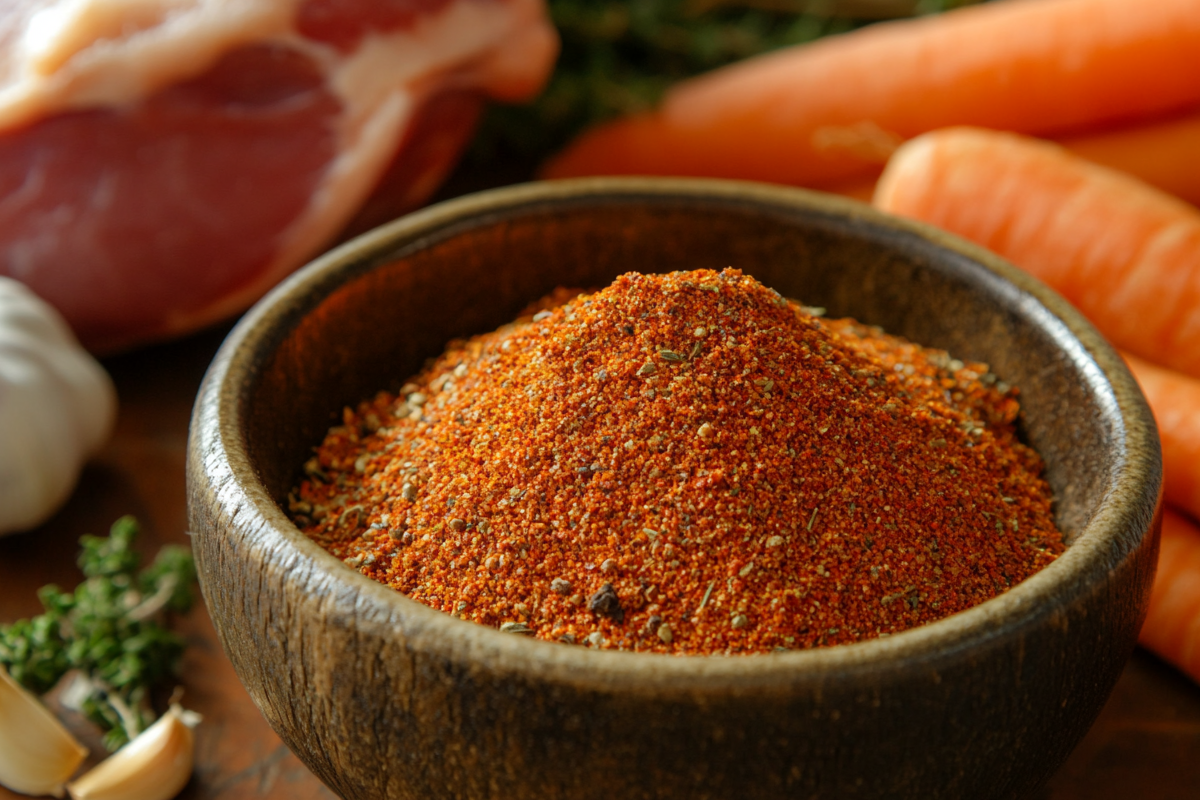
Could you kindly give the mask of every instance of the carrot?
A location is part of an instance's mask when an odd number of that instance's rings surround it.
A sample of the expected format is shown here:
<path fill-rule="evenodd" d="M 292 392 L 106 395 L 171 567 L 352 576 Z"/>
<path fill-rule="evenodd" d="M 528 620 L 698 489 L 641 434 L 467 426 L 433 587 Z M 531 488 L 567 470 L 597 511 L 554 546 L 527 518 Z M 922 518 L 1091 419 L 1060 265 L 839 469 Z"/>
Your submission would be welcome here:
<path fill-rule="evenodd" d="M 1196 680 L 1200 682 L 1200 528 L 1178 513 L 1169 508 L 1164 510 L 1158 565 L 1147 614 L 1139 638 L 1140 644 L 1176 666 Z"/>
<path fill-rule="evenodd" d="M 1193 111 L 1187 115 L 1143 125 L 1138 125 L 1102 133 L 1063 138 L 1059 140 L 1066 148 L 1090 161 L 1125 172 L 1195 205 L 1200 205 L 1200 111 Z"/>
<path fill-rule="evenodd" d="M 914 20 L 880 24 L 747 60 L 677 85 L 656 112 L 624 119 L 586 133 L 544 168 L 547 177 L 605 174 L 670 174 L 744 178 L 820 187 L 871 172 L 902 140 L 945 125 L 969 124 L 1036 134 L 1050 134 L 1161 114 L 1200 103 L 1200 8 L 1195 0 L 1156 0 L 1151 4 L 1120 0 L 1004 0 Z"/>
<path fill-rule="evenodd" d="M 930 222 L 988 247 L 1049 284 L 1081 310 L 1111 342 L 1135 355 L 1200 378 L 1200 210 L 1124 174 L 1090 163 L 1056 145 L 1011 134 L 955 127 L 930 133 L 905 143 L 894 155 L 877 185 L 874 203 L 880 209 Z"/>
<path fill-rule="evenodd" d="M 1200 205 L 1200 110 L 1194 110 L 1184 115 L 1130 125 L 1095 133 L 1079 134 L 1057 139 L 1060 144 L 1089 161 L 1124 172 L 1194 205 Z M 862 176 L 821 186 L 824 191 L 870 202 L 880 170 L 874 170 Z"/>
<path fill-rule="evenodd" d="M 1161 438 L 1164 475 L 1164 495 L 1167 502 L 1185 511 L 1195 517 L 1200 519 L 1200 381 L 1173 371 L 1162 368 L 1124 353 L 1125 360 L 1139 383 L 1154 414 Z"/>

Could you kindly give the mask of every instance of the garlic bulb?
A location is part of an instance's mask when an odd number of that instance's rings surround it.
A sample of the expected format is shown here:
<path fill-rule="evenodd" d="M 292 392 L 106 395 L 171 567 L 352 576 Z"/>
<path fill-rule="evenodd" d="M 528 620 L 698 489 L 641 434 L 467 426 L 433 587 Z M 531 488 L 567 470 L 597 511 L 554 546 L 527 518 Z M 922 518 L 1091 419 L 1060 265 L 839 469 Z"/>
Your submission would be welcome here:
<path fill-rule="evenodd" d="M 80 778 L 66 786 L 73 800 L 169 800 L 179 793 L 189 780 L 194 764 L 194 736 L 192 727 L 199 722 L 199 715 L 182 709 L 178 704 L 173 704 L 167 713 L 128 744 Z"/>
<path fill-rule="evenodd" d="M 40 701 L 22 687 L 0 665 L 0 784 L 22 794 L 63 796 L 64 784 L 87 756 L 87 752 Z"/>
<path fill-rule="evenodd" d="M 44 521 L 65 501 L 75 484 L 84 461 L 108 438 L 115 420 L 116 393 L 106 371 L 80 346 L 59 314 L 19 282 L 0 276 L 0 535 L 34 527 Z"/>

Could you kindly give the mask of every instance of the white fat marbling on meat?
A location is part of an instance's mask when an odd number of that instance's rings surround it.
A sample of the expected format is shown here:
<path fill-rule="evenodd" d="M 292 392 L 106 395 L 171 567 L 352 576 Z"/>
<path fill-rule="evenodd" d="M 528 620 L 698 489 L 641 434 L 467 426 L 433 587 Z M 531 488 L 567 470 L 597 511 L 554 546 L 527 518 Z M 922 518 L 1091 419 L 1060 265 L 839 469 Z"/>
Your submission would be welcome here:
<path fill-rule="evenodd" d="M 274 284 L 335 235 L 359 208 L 390 161 L 421 100 L 431 92 L 451 87 L 515 86 L 511 95 L 526 95 L 547 72 L 558 48 L 554 37 L 542 35 L 540 4 L 531 0 L 497 3 L 490 0 L 458 0 L 406 31 L 368 36 L 354 53 L 328 63 L 331 85 L 346 109 L 339 126 L 339 153 L 304 213 L 282 234 L 280 251 L 264 274 L 261 284 L 247 288 L 247 296 Z M 499 57 L 499 52 L 516 46 L 522 50 L 519 58 Z M 412 187 L 417 196 L 427 196 L 429 187 Z M 512 69 L 503 72 L 496 67 L 511 65 Z M 231 309 L 239 298 L 232 298 Z"/>
<path fill-rule="evenodd" d="M 225 53 L 238 46 L 285 37 L 291 32 L 296 0 L 117 0 L 60 0 L 55 3 L 39 3 L 40 8 L 26 19 L 19 40 L 6 50 L 0 70 L 0 132 L 69 109 L 101 106 L 118 107 L 132 103 L 166 86 L 203 73 Z"/>
<path fill-rule="evenodd" d="M 467 89 L 502 99 L 522 99 L 534 93 L 549 72 L 557 50 L 557 37 L 545 19 L 543 0 L 452 0 L 439 10 L 419 18 L 413 26 L 385 33 L 369 33 L 351 53 L 341 52 L 326 43 L 305 38 L 294 27 L 299 0 L 0 0 L 0 133 L 74 108 L 125 108 L 170 85 L 203 74 L 225 54 L 242 46 L 281 43 L 309 56 L 324 73 L 326 84 L 344 107 L 337 125 L 338 152 L 304 210 L 279 237 L 275 257 L 249 284 L 214 305 L 171 321 L 170 327 L 182 330 L 217 320 L 242 309 L 327 244 L 363 204 L 389 165 L 423 101 L 440 91 Z M 418 177 L 413 196 L 428 197 L 429 183 L 441 174 Z"/>

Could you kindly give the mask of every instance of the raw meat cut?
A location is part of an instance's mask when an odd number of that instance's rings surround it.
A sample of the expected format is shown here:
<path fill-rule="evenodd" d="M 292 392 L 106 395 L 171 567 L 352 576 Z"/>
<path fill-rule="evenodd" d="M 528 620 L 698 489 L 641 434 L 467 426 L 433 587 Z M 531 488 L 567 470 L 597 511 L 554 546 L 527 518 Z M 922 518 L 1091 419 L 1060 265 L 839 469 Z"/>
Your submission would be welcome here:
<path fill-rule="evenodd" d="M 21 280 L 60 311 L 86 346 L 101 353 L 183 333 L 239 312 L 326 245 L 362 210 L 357 228 L 414 208 L 428 198 L 457 159 L 486 97 L 519 101 L 537 92 L 552 66 L 558 40 L 538 0 L 0 0 L 0 273 Z"/>

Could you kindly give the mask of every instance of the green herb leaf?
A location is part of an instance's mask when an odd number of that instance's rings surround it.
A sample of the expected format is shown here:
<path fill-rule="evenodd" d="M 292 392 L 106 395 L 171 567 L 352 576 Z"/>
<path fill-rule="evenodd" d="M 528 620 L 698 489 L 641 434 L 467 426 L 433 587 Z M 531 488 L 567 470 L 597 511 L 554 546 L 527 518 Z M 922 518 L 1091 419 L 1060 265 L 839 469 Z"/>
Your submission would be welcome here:
<path fill-rule="evenodd" d="M 38 591 L 45 612 L 39 616 L 0 627 L 0 662 L 14 679 L 36 694 L 46 693 L 71 669 L 79 670 L 85 691 L 78 702 L 79 709 L 105 731 L 105 745 L 116 750 L 156 719 L 147 699 L 152 688 L 174 674 L 186 642 L 164 626 L 167 612 L 186 612 L 194 601 L 195 565 L 188 549 L 169 545 L 162 548 L 152 565 L 138 572 L 141 557 L 131 548 L 140 528 L 132 517 L 124 517 L 115 522 L 108 537 L 82 536 L 79 564 L 86 578 L 71 594 L 50 585 Z"/>

